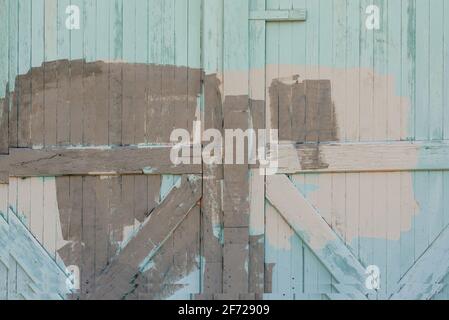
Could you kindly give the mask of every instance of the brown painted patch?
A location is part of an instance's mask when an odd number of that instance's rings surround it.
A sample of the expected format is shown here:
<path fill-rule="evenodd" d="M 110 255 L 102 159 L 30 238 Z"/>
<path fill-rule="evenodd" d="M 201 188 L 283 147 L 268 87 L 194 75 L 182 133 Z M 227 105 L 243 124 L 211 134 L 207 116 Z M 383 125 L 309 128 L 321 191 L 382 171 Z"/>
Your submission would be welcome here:
<path fill-rule="evenodd" d="M 126 145 L 144 143 L 168 143 L 172 130 L 176 128 L 185 128 L 191 131 L 197 105 L 197 100 L 202 88 L 202 70 L 164 65 L 94 62 L 59 60 L 61 61 L 45 62 L 41 67 L 33 68 L 27 73 L 16 78 L 16 90 L 9 95 L 13 100 L 9 121 L 10 147 L 85 145 Z M 0 130 L 4 130 L 4 116 L 2 120 Z M 3 98 L 2 107 L 7 101 Z"/>
<path fill-rule="evenodd" d="M 269 90 L 271 105 L 271 110 L 273 117 L 272 124 L 273 128 L 279 128 L 279 136 L 280 140 L 286 140 L 298 143 L 310 143 L 333 142 L 338 140 L 337 133 L 338 131 L 335 113 L 335 109 L 331 93 L 331 84 L 329 80 L 307 80 L 290 84 L 286 84 L 279 80 L 274 80 Z"/>

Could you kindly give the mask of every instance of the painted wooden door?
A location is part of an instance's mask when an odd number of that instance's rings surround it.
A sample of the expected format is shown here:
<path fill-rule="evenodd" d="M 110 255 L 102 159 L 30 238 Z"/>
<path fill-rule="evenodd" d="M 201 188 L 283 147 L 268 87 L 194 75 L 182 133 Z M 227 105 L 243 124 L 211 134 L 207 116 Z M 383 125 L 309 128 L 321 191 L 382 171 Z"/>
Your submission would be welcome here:
<path fill-rule="evenodd" d="M 134 299 L 196 298 L 200 299 L 247 298 L 311 299 L 370 298 L 447 299 L 449 215 L 448 88 L 449 45 L 448 6 L 444 0 L 161 0 L 0 0 L 0 299 L 128 298 Z M 174 129 L 184 129 L 194 137 L 194 120 L 201 120 L 202 130 L 277 129 L 279 142 L 274 157 L 278 169 L 275 175 L 264 175 L 254 164 L 208 164 L 194 157 L 191 164 L 174 165 L 170 158 L 172 147 L 170 136 Z M 66 27 L 69 5 L 80 9 L 80 29 Z M 378 7 L 378 28 L 372 20 Z"/>
<path fill-rule="evenodd" d="M 430 299 L 447 297 L 448 243 L 447 170 L 448 166 L 445 110 L 449 107 L 441 92 L 445 82 L 440 63 L 449 59 L 439 36 L 449 32 L 441 15 L 443 2 L 405 1 L 274 1 L 252 1 L 255 20 L 250 22 L 250 91 L 266 100 L 265 117 L 267 126 L 279 130 L 279 169 L 277 175 L 266 177 L 265 231 L 265 290 L 269 297 L 282 298 Z M 373 3 L 380 11 L 380 29 L 370 29 L 367 25 Z M 431 43 L 430 47 L 419 47 L 422 41 Z M 272 16 L 283 11 L 283 19 Z"/>
<path fill-rule="evenodd" d="M 1 71 L 2 77 L 2 135 L 0 153 L 10 154 L 0 159 L 9 175 L 1 186 L 1 214 L 0 297 L 10 299 L 140 299 L 187 298 L 200 292 L 200 213 L 199 202 L 202 194 L 201 165 L 175 166 L 170 161 L 170 133 L 176 128 L 192 131 L 201 87 L 202 72 L 199 68 L 200 50 L 200 1 L 36 1 L 0 1 L 2 48 Z M 66 29 L 67 9 L 70 5 L 79 7 L 81 15 L 81 29 Z"/>

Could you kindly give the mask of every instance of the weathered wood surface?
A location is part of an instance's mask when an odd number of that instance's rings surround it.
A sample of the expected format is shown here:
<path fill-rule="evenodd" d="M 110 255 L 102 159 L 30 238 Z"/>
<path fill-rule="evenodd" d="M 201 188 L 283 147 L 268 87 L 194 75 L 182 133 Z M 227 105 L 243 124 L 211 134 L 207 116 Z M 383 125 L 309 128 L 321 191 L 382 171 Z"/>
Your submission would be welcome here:
<path fill-rule="evenodd" d="M 78 175 L 137 174 L 189 174 L 201 173 L 202 170 L 201 165 L 174 165 L 170 159 L 170 154 L 173 148 L 168 146 L 150 148 L 124 147 L 107 149 L 83 148 L 79 149 L 61 148 L 39 150 L 25 149 L 10 149 L 10 156 L 0 160 L 0 164 L 2 168 L 7 166 L 9 161 L 9 174 L 16 177 Z"/>
<path fill-rule="evenodd" d="M 449 272 L 449 227 L 447 227 L 430 246 L 401 280 L 398 285 L 396 291 L 389 297 L 394 300 L 430 300 L 443 289 L 447 285 L 443 282 L 445 277 Z"/>
<path fill-rule="evenodd" d="M 95 286 L 91 292 L 87 295 L 87 299 L 122 299 L 132 292 L 134 288 L 132 281 L 139 271 L 139 267 L 145 259 L 147 257 L 162 246 L 167 238 L 181 223 L 201 198 L 202 188 L 202 182 L 200 177 L 192 175 L 182 177 L 180 186 L 170 193 L 163 203 L 153 211 L 148 213 L 148 217 L 144 223 L 137 232 L 105 270 L 100 272 L 99 276 L 95 279 Z"/>
<path fill-rule="evenodd" d="M 282 175 L 267 177 L 267 198 L 295 231 L 314 253 L 343 287 L 353 287 L 353 290 L 345 290 L 345 293 L 357 299 L 366 299 L 368 291 L 365 285 L 365 269 L 359 261 L 346 246 L 345 244 L 326 222 L 304 198 L 298 191 L 287 177 Z"/>
<path fill-rule="evenodd" d="M 295 173 L 306 172 L 310 173 L 343 172 L 387 172 L 410 171 L 441 170 L 449 170 L 449 144 L 446 142 L 417 142 L 413 143 L 407 142 L 393 142 L 391 143 L 338 143 L 310 144 L 298 145 L 283 143 L 279 145 L 277 158 L 275 153 L 272 155 L 274 159 L 278 159 L 279 165 L 278 173 Z"/>

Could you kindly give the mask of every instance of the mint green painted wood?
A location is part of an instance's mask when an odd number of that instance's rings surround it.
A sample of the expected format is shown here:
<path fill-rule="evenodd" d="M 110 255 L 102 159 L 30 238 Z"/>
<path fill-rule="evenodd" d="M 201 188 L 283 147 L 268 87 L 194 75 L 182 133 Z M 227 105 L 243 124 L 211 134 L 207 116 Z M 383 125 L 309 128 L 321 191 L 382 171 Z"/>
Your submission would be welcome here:
<path fill-rule="evenodd" d="M 429 103 L 429 140 L 439 140 L 443 139 L 443 112 L 444 108 L 443 101 L 443 91 L 448 90 L 443 85 L 444 60 L 444 0 L 436 0 L 431 2 L 430 7 L 430 21 L 429 32 L 430 36 L 429 47 L 429 55 L 430 59 L 429 64 L 429 96 L 430 94 Z"/>
<path fill-rule="evenodd" d="M 9 13 L 9 0 L 1 0 L 0 3 L 0 66 L 0 98 L 5 97 L 6 91 L 6 87 L 8 82 L 9 68 Z M 2 114 L 0 117 L 0 122 L 3 116 L 4 118 L 8 114 Z"/>
<path fill-rule="evenodd" d="M 416 97 L 415 93 L 416 83 L 416 49 L 416 4 L 415 0 L 402 0 L 401 19 L 401 35 L 402 39 L 401 50 L 401 58 L 402 62 L 401 69 L 401 95 L 409 98 L 412 107 L 410 111 L 408 129 L 409 127 L 408 140 L 414 140 L 416 135 L 415 117 L 416 115 Z"/>
<path fill-rule="evenodd" d="M 70 3 L 76 6 L 80 9 L 80 30 L 70 30 L 70 60 L 76 60 L 84 58 L 84 51 L 83 40 L 85 29 L 86 31 L 85 24 L 85 20 L 86 14 L 84 4 L 85 6 L 85 0 L 71 0 Z"/>
<path fill-rule="evenodd" d="M 443 88 L 449 88 L 449 2 L 444 2 L 444 73 L 444 77 Z M 444 97 L 443 101 L 444 105 L 443 116 L 443 137 L 445 140 L 449 140 L 449 93 L 447 89 L 443 89 L 443 97 Z"/>
<path fill-rule="evenodd" d="M 265 21 L 275 22 L 284 21 L 282 22 L 291 21 L 305 21 L 307 17 L 307 11 L 304 9 L 298 9 L 288 10 L 288 8 L 284 10 L 262 10 L 258 11 L 254 10 L 250 14 L 249 20 L 260 20 Z"/>
<path fill-rule="evenodd" d="M 45 33 L 44 26 L 44 19 L 45 15 L 44 6 L 44 0 L 39 0 L 35 1 L 32 1 L 32 56 L 31 67 L 39 67 L 44 59 L 45 54 L 44 49 L 44 37 Z"/>
<path fill-rule="evenodd" d="M 419 257 L 424 253 L 428 246 L 429 242 L 429 231 L 428 227 L 429 213 L 429 187 L 430 189 L 429 172 L 418 172 L 414 173 L 414 186 L 415 196 L 419 205 L 418 214 L 415 220 L 414 229 L 414 238 L 415 248 L 414 252 L 415 260 Z"/>
<path fill-rule="evenodd" d="M 96 60 L 96 38 L 97 30 L 96 32 L 97 26 L 96 22 L 97 2 L 94 0 L 86 0 L 84 4 L 85 8 L 84 13 L 85 13 L 84 20 L 84 37 L 83 41 L 84 49 L 84 57 L 86 61 L 91 62 Z M 103 39 L 107 35 L 102 35 Z"/>
<path fill-rule="evenodd" d="M 44 27 L 45 35 L 45 61 L 53 61 L 57 59 L 57 34 L 58 30 L 57 25 L 57 19 L 58 5 L 57 0 L 49 0 L 44 2 L 45 8 L 45 17 L 44 21 L 45 25 Z"/>
<path fill-rule="evenodd" d="M 123 5 L 123 0 L 115 0 L 110 2 L 109 23 L 109 31 L 110 55 L 110 59 L 117 61 L 122 61 L 123 59 Z"/>
<path fill-rule="evenodd" d="M 58 0 L 57 29 L 57 53 L 58 59 L 68 59 L 70 56 L 70 30 L 66 26 L 66 20 L 68 16 L 66 13 L 66 9 L 70 4 L 70 0 Z"/>
<path fill-rule="evenodd" d="M 111 11 L 110 6 L 112 5 L 112 1 L 108 0 L 96 0 L 96 18 L 95 22 L 96 26 L 95 41 L 95 60 L 104 60 L 109 61 L 111 60 L 110 51 L 110 28 L 109 24 Z"/>
<path fill-rule="evenodd" d="M 425 140 L 429 139 L 430 121 L 429 115 L 431 111 L 429 106 L 430 98 L 429 86 L 430 72 L 429 64 L 430 62 L 429 52 L 430 40 L 430 20 L 430 1 L 417 1 L 416 4 L 416 93 L 416 113 L 415 117 L 416 133 L 416 140 Z"/>

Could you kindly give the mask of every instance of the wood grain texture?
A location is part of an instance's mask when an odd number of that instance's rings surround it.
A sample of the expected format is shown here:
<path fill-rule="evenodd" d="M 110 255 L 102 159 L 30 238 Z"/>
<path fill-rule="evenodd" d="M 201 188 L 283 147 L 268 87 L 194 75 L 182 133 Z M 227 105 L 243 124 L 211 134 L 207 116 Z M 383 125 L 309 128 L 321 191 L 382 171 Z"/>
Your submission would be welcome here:
<path fill-rule="evenodd" d="M 182 180 L 179 189 L 174 190 L 160 206 L 152 212 L 147 213 L 149 217 L 135 236 L 128 243 L 102 274 L 95 280 L 95 290 L 87 297 L 90 299 L 119 299 L 125 297 L 133 290 L 132 280 L 139 270 L 139 266 L 152 251 L 160 247 L 174 230 L 185 218 L 190 211 L 201 198 L 201 178 L 193 176 L 185 176 Z"/>
<path fill-rule="evenodd" d="M 172 164 L 170 159 L 171 147 L 147 148 L 127 147 L 102 150 L 96 149 L 67 149 L 69 148 L 39 150 L 23 149 L 11 149 L 11 156 L 0 159 L 2 166 L 6 166 L 9 160 L 10 175 L 23 177 L 30 176 L 50 176 L 73 175 L 136 174 L 182 174 L 189 173 L 193 174 L 202 172 L 201 165 L 176 165 Z"/>
<path fill-rule="evenodd" d="M 356 299 L 366 299 L 367 291 L 364 284 L 365 278 L 365 269 L 358 260 L 351 252 L 325 221 L 318 215 L 313 207 L 302 196 L 286 176 L 279 175 L 268 177 L 267 184 L 267 198 L 295 231 L 333 275 L 339 283 L 337 287 L 340 285 L 345 288 L 344 292 Z M 289 202 L 284 201 L 284 198 L 288 198 Z M 353 285 L 353 290 L 347 289 Z"/>
<path fill-rule="evenodd" d="M 353 144 L 349 143 L 333 144 L 308 144 L 304 145 L 280 144 L 278 149 L 279 163 L 279 173 L 312 172 L 367 172 L 400 171 L 443 170 L 447 170 L 449 163 L 449 147 L 446 142 L 436 143 L 418 143 L 396 142 L 394 143 L 359 143 Z"/>

